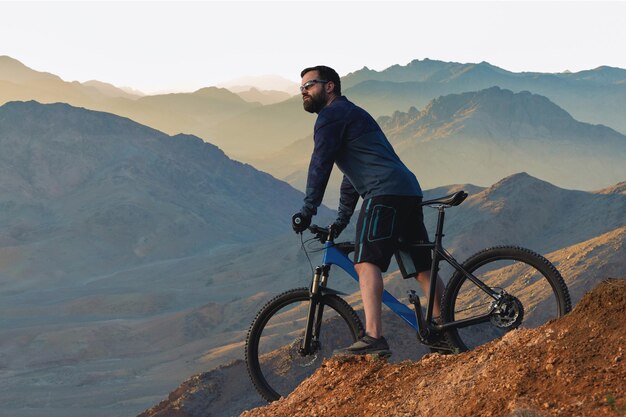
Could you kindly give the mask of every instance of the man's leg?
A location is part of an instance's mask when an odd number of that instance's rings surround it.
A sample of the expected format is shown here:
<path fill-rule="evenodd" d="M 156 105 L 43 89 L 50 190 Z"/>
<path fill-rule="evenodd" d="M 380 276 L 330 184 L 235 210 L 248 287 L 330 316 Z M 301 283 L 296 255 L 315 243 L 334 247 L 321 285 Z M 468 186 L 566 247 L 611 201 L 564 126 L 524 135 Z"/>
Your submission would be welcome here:
<path fill-rule="evenodd" d="M 438 318 L 441 314 L 441 306 L 440 304 L 442 296 L 444 286 L 440 278 L 437 278 L 437 285 L 435 291 L 435 299 L 433 305 L 433 318 Z M 422 271 L 416 276 L 416 280 L 418 281 L 427 297 L 430 293 L 430 288 L 431 276 L 430 271 Z"/>
<path fill-rule="evenodd" d="M 381 315 L 382 305 L 383 283 L 381 270 L 377 265 L 370 263 L 364 262 L 355 264 L 355 268 L 358 274 L 362 300 L 363 301 L 366 325 L 366 334 L 377 339 L 382 336 L 382 324 Z"/>

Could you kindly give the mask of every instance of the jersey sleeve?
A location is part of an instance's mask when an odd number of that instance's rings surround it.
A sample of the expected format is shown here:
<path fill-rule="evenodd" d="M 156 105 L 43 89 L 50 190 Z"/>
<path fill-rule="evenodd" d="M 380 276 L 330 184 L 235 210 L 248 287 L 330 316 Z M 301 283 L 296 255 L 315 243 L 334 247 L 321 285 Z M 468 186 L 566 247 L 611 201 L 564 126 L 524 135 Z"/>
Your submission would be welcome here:
<path fill-rule="evenodd" d="M 358 193 L 348 178 L 344 175 L 341 185 L 340 192 L 340 199 L 338 211 L 338 221 L 344 226 L 348 224 L 353 213 L 356 207 L 359 197 Z"/>
<path fill-rule="evenodd" d="M 315 128 L 314 137 L 314 149 L 312 154 L 307 177 L 306 194 L 301 212 L 306 215 L 313 215 L 317 213 L 317 208 L 321 205 L 331 172 L 342 143 L 342 132 L 344 123 L 340 118 L 333 119 L 318 117 Z"/>

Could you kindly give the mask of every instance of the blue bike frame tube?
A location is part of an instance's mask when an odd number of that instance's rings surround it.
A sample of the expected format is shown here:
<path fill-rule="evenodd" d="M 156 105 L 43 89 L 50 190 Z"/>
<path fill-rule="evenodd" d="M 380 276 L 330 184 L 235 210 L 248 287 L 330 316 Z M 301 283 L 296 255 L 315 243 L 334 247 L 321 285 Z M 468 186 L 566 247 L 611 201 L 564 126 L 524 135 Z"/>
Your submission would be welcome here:
<path fill-rule="evenodd" d="M 326 242 L 324 248 L 324 256 L 322 261 L 324 265 L 337 265 L 352 277 L 355 281 L 359 281 L 353 262 L 345 254 L 334 247 L 334 243 L 330 242 Z M 416 319 L 415 312 L 410 309 L 404 304 L 397 300 L 395 297 L 385 290 L 383 290 L 383 295 L 382 300 L 384 304 L 418 332 L 420 330 Z"/>

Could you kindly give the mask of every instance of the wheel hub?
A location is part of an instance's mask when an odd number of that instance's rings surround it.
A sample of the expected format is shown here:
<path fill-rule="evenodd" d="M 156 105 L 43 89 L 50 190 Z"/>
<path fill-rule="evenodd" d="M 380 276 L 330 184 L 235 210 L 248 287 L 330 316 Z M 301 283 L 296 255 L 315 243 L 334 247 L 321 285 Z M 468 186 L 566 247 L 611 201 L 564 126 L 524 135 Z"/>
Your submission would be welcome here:
<path fill-rule="evenodd" d="M 517 327 L 523 322 L 524 310 L 523 305 L 519 299 L 509 294 L 503 294 L 500 299 L 494 302 L 492 314 L 490 318 L 491 322 L 497 327 L 501 328 L 512 329 Z"/>
<path fill-rule="evenodd" d="M 301 367 L 306 367 L 310 366 L 317 360 L 319 352 L 321 348 L 320 343 L 316 341 L 312 341 L 312 350 L 314 351 L 307 355 L 302 347 L 303 338 L 299 338 L 294 340 L 289 347 L 289 356 L 292 362 L 296 364 Z"/>

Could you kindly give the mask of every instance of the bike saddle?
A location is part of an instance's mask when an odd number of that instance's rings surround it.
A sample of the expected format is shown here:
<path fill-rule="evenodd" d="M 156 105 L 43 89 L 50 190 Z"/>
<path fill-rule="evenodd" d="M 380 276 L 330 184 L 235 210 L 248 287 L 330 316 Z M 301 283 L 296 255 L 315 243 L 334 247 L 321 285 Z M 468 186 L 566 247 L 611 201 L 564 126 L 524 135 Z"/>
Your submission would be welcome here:
<path fill-rule="evenodd" d="M 463 191 L 459 191 L 459 192 L 443 197 L 435 199 L 424 201 L 420 203 L 420 206 L 431 205 L 438 205 L 436 204 L 447 206 L 458 206 L 467 198 L 468 194 Z"/>

